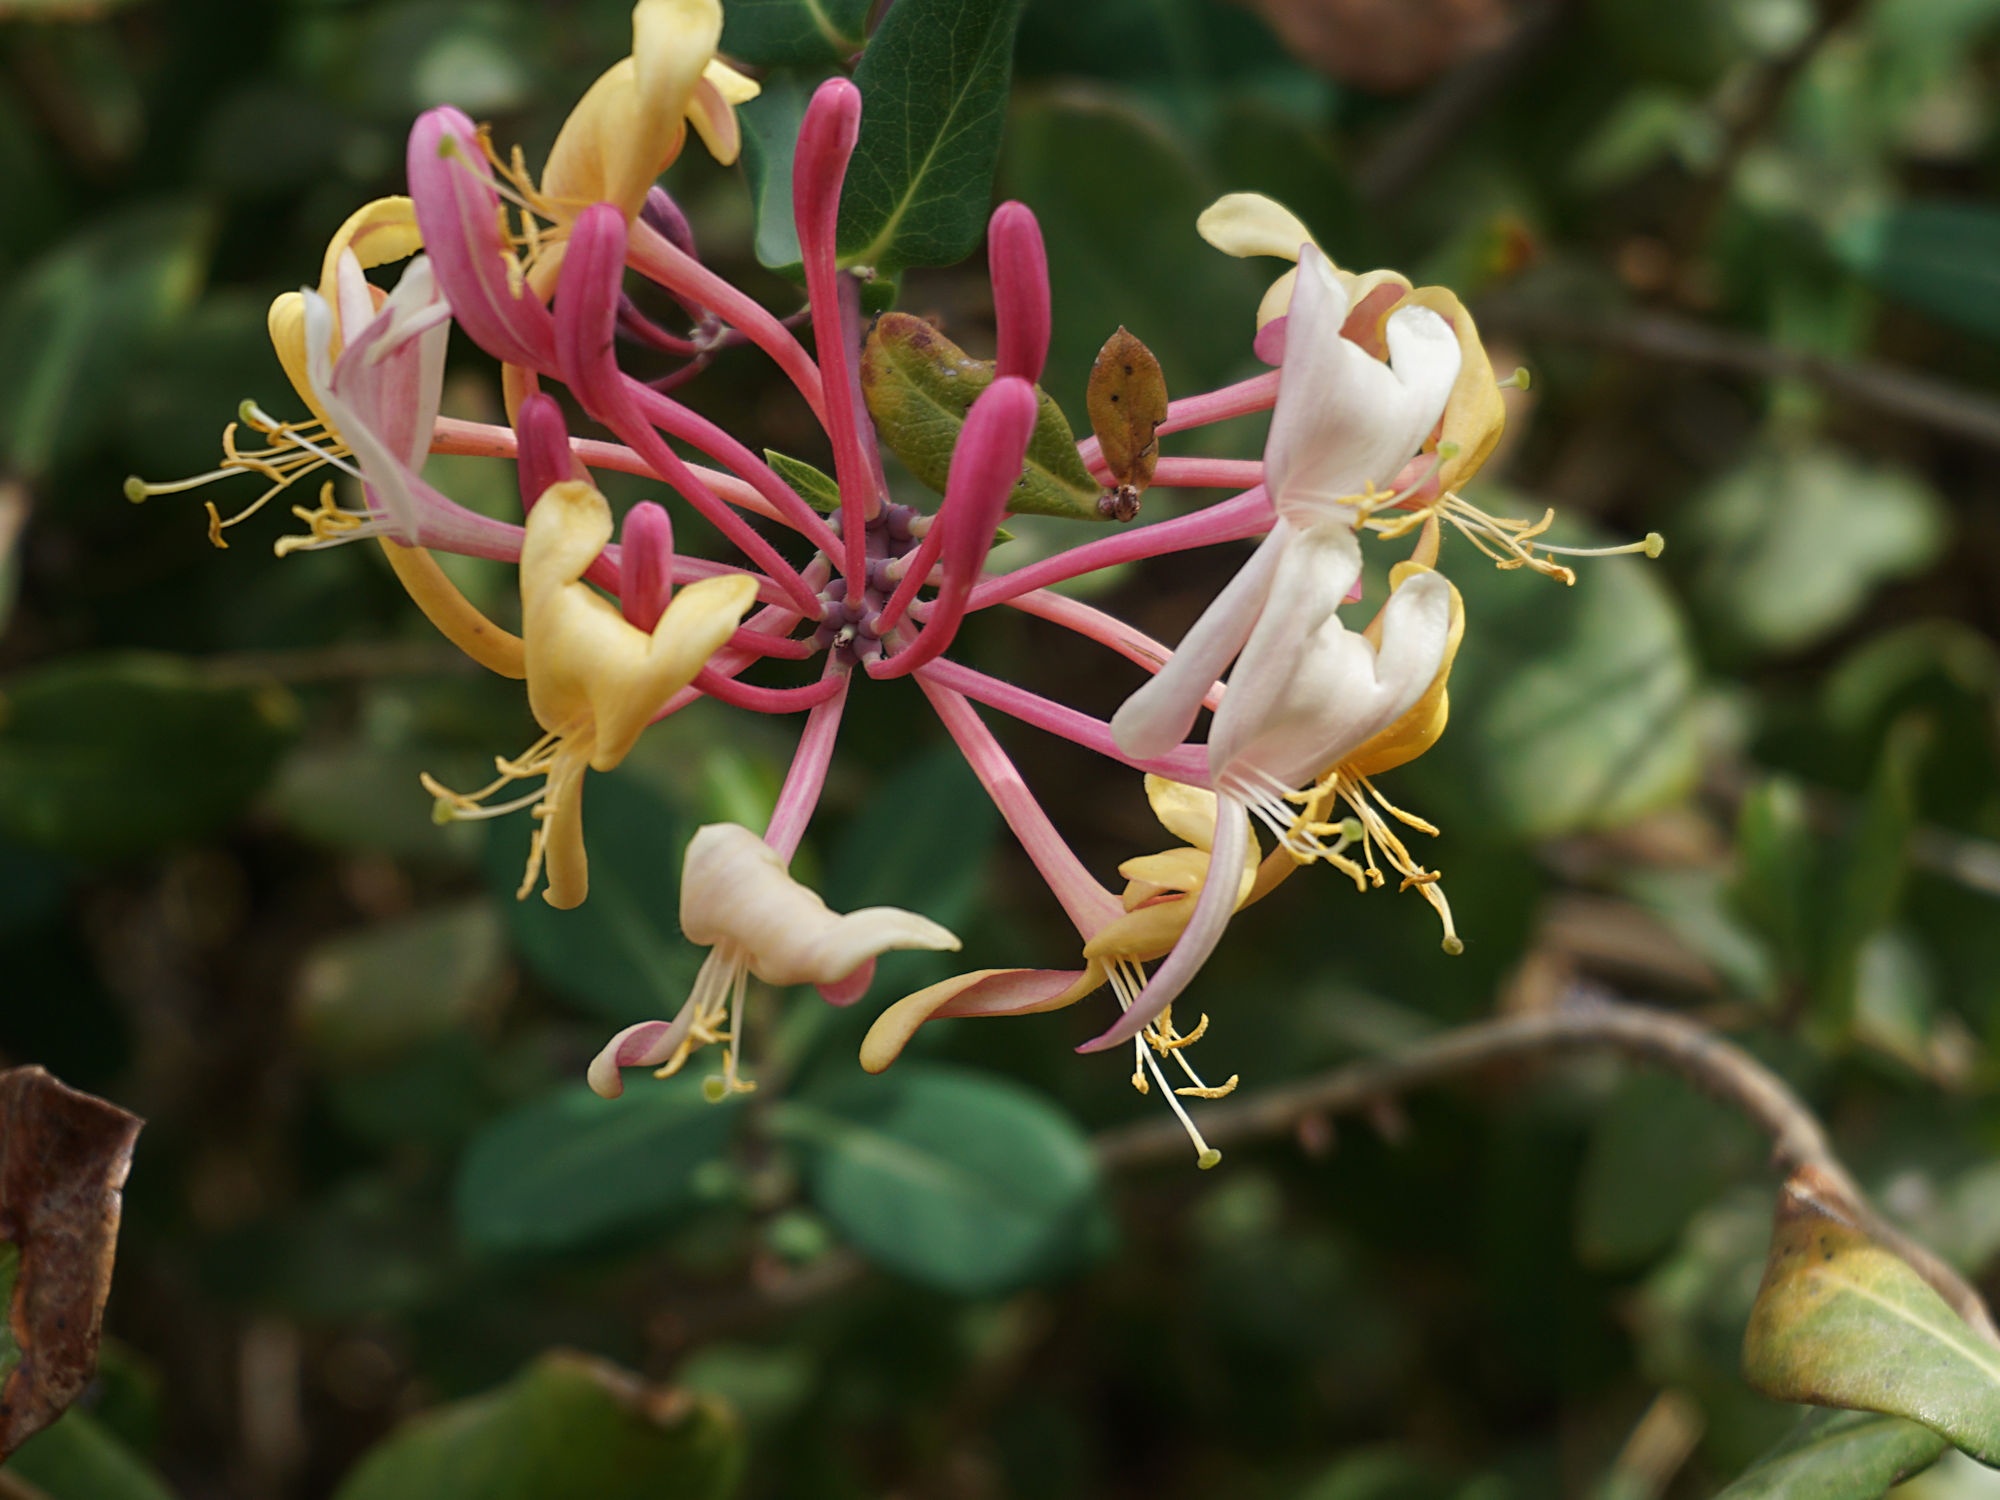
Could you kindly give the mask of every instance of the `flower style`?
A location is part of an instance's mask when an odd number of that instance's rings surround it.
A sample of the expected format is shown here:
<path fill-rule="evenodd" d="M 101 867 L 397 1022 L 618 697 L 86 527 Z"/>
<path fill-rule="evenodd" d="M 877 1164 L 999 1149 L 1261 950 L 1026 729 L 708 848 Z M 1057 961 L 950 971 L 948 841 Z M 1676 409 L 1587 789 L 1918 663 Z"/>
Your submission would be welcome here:
<path fill-rule="evenodd" d="M 756 598 L 756 583 L 746 574 L 704 578 L 673 595 L 649 630 L 640 628 L 582 581 L 613 535 L 611 511 L 603 496 L 585 482 L 567 481 L 550 486 L 529 512 L 520 563 L 524 659 L 530 708 L 546 735 L 515 761 L 498 761 L 499 779 L 476 794 L 455 794 L 426 778 L 426 786 L 457 815 L 483 817 L 529 805 L 538 821 L 521 890 L 525 896 L 545 865 L 549 879 L 544 900 L 558 909 L 574 908 L 588 896 L 588 874 L 581 815 L 583 772 L 616 769 L 653 715 L 671 696 L 687 687 L 731 634 Z M 501 808 L 483 807 L 483 799 L 513 781 L 545 777 L 541 791 Z M 661 581 L 672 573 L 655 558 L 650 572 Z"/>
<path fill-rule="evenodd" d="M 374 536 L 414 599 L 445 636 L 495 673 L 524 680 L 542 738 L 471 794 L 424 779 L 442 819 L 531 813 L 524 899 L 546 871 L 548 903 L 570 909 L 588 896 L 584 780 L 622 763 L 647 725 L 708 697 L 745 712 L 804 715 L 791 765 L 766 827 L 704 826 L 686 848 L 680 908 L 687 938 L 711 950 L 677 1015 L 621 1031 L 589 1067 L 591 1086 L 615 1097 L 630 1065 L 676 1072 L 701 1045 L 726 1044 L 712 1098 L 739 1092 L 747 985 L 815 985 L 831 1004 L 859 1001 L 883 951 L 959 948 L 935 921 L 890 907 L 838 914 L 788 871 L 820 804 L 846 712 L 869 678 L 914 680 L 1081 939 L 1079 968 L 979 968 L 888 1005 L 867 1035 L 862 1064 L 879 1072 L 927 1020 L 1058 1010 L 1109 987 L 1121 1012 L 1084 1051 L 1132 1043 L 1135 1086 L 1158 1090 L 1188 1130 L 1201 1165 L 1215 1163 L 1187 1104 L 1224 1093 L 1197 1072 L 1173 1007 L 1239 911 L 1311 863 L 1329 863 L 1365 888 L 1396 872 L 1436 907 L 1455 949 L 1449 905 L 1394 829 L 1436 830 L 1385 800 L 1372 778 L 1428 750 L 1448 722 L 1448 676 L 1466 622 L 1457 593 L 1436 569 L 1447 526 L 1502 563 L 1564 574 L 1532 526 L 1484 517 L 1455 493 L 1493 450 L 1503 409 L 1478 332 L 1454 296 L 1387 271 L 1341 271 L 1276 204 L 1235 194 L 1203 214 L 1201 231 L 1230 254 L 1273 253 L 1299 264 L 1266 298 L 1254 346 L 1278 371 L 1170 404 L 1160 436 L 1271 409 L 1261 460 L 1159 455 L 1155 488 L 1225 491 L 1221 502 L 1118 530 L 996 576 L 986 561 L 1034 450 L 1057 428 L 1037 387 L 1052 341 L 1048 261 L 1032 211 L 1003 203 L 988 225 L 998 357 L 957 430 L 940 502 L 928 512 L 892 498 L 863 384 L 860 273 L 841 269 L 840 205 L 866 101 L 845 77 L 820 85 L 802 119 L 791 176 L 805 303 L 781 317 L 703 264 L 686 221 L 654 180 L 694 127 L 721 161 L 737 155 L 734 110 L 756 87 L 718 59 L 719 0 L 637 0 L 632 53 L 602 75 L 571 113 L 538 177 L 455 108 L 420 115 L 408 139 L 408 196 L 364 205 L 333 238 L 316 285 L 278 299 L 270 318 L 274 349 L 312 417 L 286 424 L 247 404 L 242 419 L 266 444 L 246 451 L 228 429 L 222 468 L 181 485 L 135 486 L 135 499 L 249 470 L 271 488 L 237 517 L 209 511 L 215 541 L 299 478 L 330 464 L 360 481 L 360 504 L 343 510 L 327 487 L 281 555 Z M 1124 862 L 1115 895 L 1071 851 L 982 717 L 995 711 L 1145 774 L 1148 800 L 1179 845 Z M 794 386 L 833 454 L 831 516 L 808 504 L 795 475 L 675 396 L 721 353 L 754 348 Z M 1152 673 L 1109 723 L 968 666 L 954 653 L 982 612 L 1004 606 Z M 1174 651 L 1055 586 L 1102 568 L 1253 538 L 1259 545 Z M 513 461 L 524 514 L 519 524 L 471 514 L 422 480 L 432 451 Z M 453 323 L 500 366 L 506 425 L 439 417 L 444 348 Z M 453 589 L 429 548 L 496 559 L 519 568 L 522 634 L 501 630 Z M 1363 537 L 1417 537 L 1373 623 L 1354 631 L 1339 612 L 1359 597 Z M 592 474 L 608 467 L 665 487 L 616 525 Z M 677 554 L 668 506 L 685 504 L 723 540 L 727 558 Z M 659 287 L 687 316 L 680 332 L 642 317 L 626 287 L 635 274 Z M 620 360 L 621 341 L 678 359 L 667 376 L 640 380 Z M 817 680 L 777 685 L 756 680 L 767 659 L 821 662 Z M 581 411 L 608 435 L 572 438 L 564 411 Z M 1102 475 L 1101 446 L 1086 438 L 1077 457 Z M 407 261 L 393 290 L 368 273 Z M 1188 738 L 1204 706 L 1214 714 L 1205 741 Z"/>
<path fill-rule="evenodd" d="M 742 1015 L 748 976 L 774 986 L 812 984 L 839 994 L 865 985 L 877 956 L 893 950 L 957 951 L 960 941 L 940 924 L 896 907 L 873 907 L 843 915 L 832 912 L 818 894 L 789 876 L 786 859 L 756 834 L 734 823 L 700 827 L 689 844 L 682 877 L 680 919 L 688 941 L 711 948 L 687 1000 L 673 1022 L 642 1022 L 615 1035 L 590 1065 L 587 1079 L 597 1094 L 613 1099 L 623 1092 L 622 1067 L 656 1067 L 663 1078 L 677 1072 L 696 1048 L 725 1041 L 724 1074 L 709 1087 L 715 1098 L 754 1088 L 738 1072 Z"/>

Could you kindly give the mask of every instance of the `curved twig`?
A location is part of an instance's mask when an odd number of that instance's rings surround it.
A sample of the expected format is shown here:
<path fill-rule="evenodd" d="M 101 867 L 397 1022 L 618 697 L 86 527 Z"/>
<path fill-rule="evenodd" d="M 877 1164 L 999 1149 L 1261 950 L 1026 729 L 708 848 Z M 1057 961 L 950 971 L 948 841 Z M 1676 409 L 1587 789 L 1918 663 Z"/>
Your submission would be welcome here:
<path fill-rule="evenodd" d="M 2000 1346 L 2000 1336 L 1980 1294 L 1947 1263 L 1889 1222 L 1874 1208 L 1834 1153 L 1819 1122 L 1783 1080 L 1737 1045 L 1684 1017 L 1578 988 L 1556 1010 L 1474 1023 L 1423 1041 L 1390 1056 L 1349 1064 L 1318 1077 L 1269 1089 L 1205 1110 L 1201 1122 L 1206 1140 L 1218 1146 L 1284 1135 L 1308 1118 L 1362 1109 L 1412 1088 L 1512 1063 L 1545 1061 L 1575 1053 L 1606 1052 L 1670 1070 L 1741 1113 L 1772 1139 L 1773 1163 L 1787 1171 L 1814 1166 L 1837 1188 L 1866 1232 L 1907 1261 L 1983 1337 Z M 1106 1167 L 1124 1167 L 1185 1156 L 1187 1139 L 1173 1119 L 1156 1119 L 1098 1135 L 1097 1158 Z"/>

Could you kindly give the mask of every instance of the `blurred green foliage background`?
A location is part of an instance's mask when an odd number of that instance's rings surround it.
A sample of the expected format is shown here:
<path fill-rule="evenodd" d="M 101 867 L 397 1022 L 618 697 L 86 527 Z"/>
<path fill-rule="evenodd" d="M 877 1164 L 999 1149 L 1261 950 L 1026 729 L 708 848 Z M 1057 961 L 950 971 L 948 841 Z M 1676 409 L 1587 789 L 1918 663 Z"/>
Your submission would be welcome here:
<path fill-rule="evenodd" d="M 1118 1061 L 1072 1056 L 1099 1013 L 937 1025 L 882 1079 L 861 1076 L 853 1050 L 877 1006 L 948 971 L 900 954 L 855 1014 L 767 995 L 750 1050 L 761 1093 L 717 1109 L 680 1080 L 596 1102 L 581 1069 L 611 1029 L 676 1008 L 698 961 L 675 925 L 680 845 L 698 822 L 764 816 L 795 729 L 706 705 L 668 722 L 589 796 L 594 894 L 573 914 L 513 901 L 525 829 L 433 825 L 418 772 L 465 780 L 534 737 L 518 687 L 478 675 L 433 637 L 369 550 L 270 558 L 271 514 L 211 550 L 193 499 L 127 504 L 120 482 L 203 471 L 239 400 L 294 410 L 262 328 L 271 295 L 315 278 L 326 237 L 360 200 L 401 189 L 403 135 L 421 107 L 453 101 L 540 159 L 570 103 L 630 42 L 623 0 L 9 0 L 0 23 L 0 1061 L 33 1062 L 143 1113 L 101 1375 L 90 1400 L 10 1468 L 54 1500 L 297 1496 L 1218 1497 L 1291 1500 L 1709 1496 L 1786 1432 L 1794 1413 L 1742 1384 L 1737 1349 L 1767 1242 L 1771 1183 L 1757 1136 L 1685 1084 L 1593 1061 L 1432 1093 L 1224 1161 L 1100 1172 L 1090 1134 L 1161 1109 L 1131 1094 Z M 1033 206 L 1048 235 L 1057 328 L 1047 386 L 1079 420 L 1090 356 L 1120 322 L 1151 344 L 1176 395 L 1256 372 L 1247 339 L 1269 267 L 1224 259 L 1194 236 L 1194 214 L 1225 189 L 1280 197 L 1347 266 L 1393 265 L 1466 296 L 1502 368 L 1533 369 L 1504 453 L 1470 495 L 1496 513 L 1560 506 L 1571 539 L 1666 534 L 1666 557 L 1582 563 L 1574 589 L 1445 549 L 1470 617 L 1446 740 L 1384 789 L 1444 828 L 1434 846 L 1468 951 L 1447 959 L 1423 903 L 1312 873 L 1240 919 L 1193 999 L 1214 1017 L 1203 1064 L 1255 1091 L 1497 1011 L 1547 1008 L 1578 978 L 1711 1021 L 1799 1087 L 1884 1207 L 1975 1278 L 2000 1252 L 1995 1046 L 2000 1043 L 2000 181 L 1995 0 L 1031 0 L 1022 18 L 998 189 Z M 1074 939 L 910 687 L 863 683 L 803 865 L 840 909 L 893 901 L 953 926 L 976 965 L 1073 963 Z M 1000 734 L 1097 871 L 1158 845 L 1136 776 L 1003 723 Z M 1136 675 L 1012 618 L 980 621 L 966 649 L 981 667 L 1106 714 Z M 798 294 L 758 263 L 744 182 L 691 150 L 668 178 L 712 263 L 783 311 Z M 822 441 L 742 351 L 705 374 L 691 399 L 748 442 L 825 463 Z M 1237 560 L 1198 554 L 1096 580 L 1093 599 L 1171 641 Z M 905 276 L 901 305 L 990 350 L 990 298 L 980 260 Z M 619 1427 L 598 1368 L 552 1349 L 584 1350 L 673 1390 L 644 1440 Z M 509 467 L 440 458 L 430 477 L 466 503 L 508 514 Z M 496 419 L 494 372 L 460 341 L 446 411 Z M 1958 1459 L 1911 1486 L 1933 1500 L 2000 1493 Z M 462 587 L 505 618 L 509 572 L 453 560 Z M 1199 435 L 1204 452 L 1256 454 L 1253 420 Z M 997 566 L 1070 537 L 1030 522 Z"/>

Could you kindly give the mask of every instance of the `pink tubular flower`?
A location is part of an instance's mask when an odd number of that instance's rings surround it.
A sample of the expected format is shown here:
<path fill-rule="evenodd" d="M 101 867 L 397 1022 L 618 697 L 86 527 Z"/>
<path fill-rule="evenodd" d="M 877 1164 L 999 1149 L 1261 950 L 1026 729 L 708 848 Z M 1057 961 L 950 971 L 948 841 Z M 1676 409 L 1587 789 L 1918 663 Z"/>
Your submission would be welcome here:
<path fill-rule="evenodd" d="M 545 373 L 554 366 L 553 327 L 547 308 L 526 283 L 523 269 L 503 236 L 501 200 L 475 126 L 461 111 L 442 105 L 420 116 L 411 133 L 406 156 L 410 193 L 427 250 L 438 266 L 438 278 L 461 326 L 488 353 L 505 362 Z"/>
<path fill-rule="evenodd" d="M 1477 513 L 1453 493 L 1498 439 L 1500 397 L 1468 313 L 1452 294 L 1384 272 L 1339 272 L 1275 204 L 1232 197 L 1204 216 L 1202 233 L 1231 253 L 1297 253 L 1298 271 L 1269 296 L 1255 350 L 1280 369 L 1170 403 L 1160 436 L 1272 409 L 1262 460 L 1167 454 L 1153 468 L 1154 488 L 1223 492 L 1203 508 L 1110 531 L 995 576 L 984 571 L 1011 504 L 1044 509 L 1058 424 L 1038 387 L 1052 343 L 1049 261 L 1035 214 L 1016 201 L 993 210 L 986 245 L 998 346 L 991 370 L 953 365 L 972 401 L 935 400 L 907 422 L 935 452 L 951 443 L 942 499 L 928 513 L 891 495 L 871 407 L 889 421 L 862 307 L 866 270 L 841 264 L 842 191 L 861 137 L 862 93 L 841 76 L 818 87 L 802 121 L 791 178 L 806 304 L 771 310 L 701 262 L 693 230 L 655 179 L 693 129 L 726 164 L 738 145 L 733 109 L 758 87 L 715 56 L 722 25 L 718 0 L 638 0 L 632 55 L 605 72 L 570 117 L 537 183 L 519 153 L 495 157 L 475 123 L 449 106 L 420 115 L 408 139 L 409 198 L 381 198 L 350 217 L 329 248 L 319 288 L 279 299 L 272 339 L 313 419 L 244 418 L 269 446 L 244 451 L 229 430 L 222 469 L 184 484 L 127 487 L 137 498 L 248 470 L 278 491 L 325 463 L 362 480 L 364 509 L 301 511 L 313 530 L 280 551 L 375 535 L 424 612 L 482 665 L 520 679 L 543 735 L 482 790 L 461 795 L 427 780 L 446 819 L 532 811 L 527 879 L 558 909 L 587 899 L 584 783 L 623 761 L 647 726 L 707 697 L 743 712 L 800 715 L 796 750 L 766 828 L 704 826 L 684 854 L 681 923 L 710 952 L 676 1015 L 620 1031 L 589 1066 L 590 1086 L 615 1098 L 626 1066 L 678 1070 L 701 1045 L 726 1048 L 712 1098 L 747 1089 L 738 1061 L 747 984 L 814 985 L 834 1005 L 861 1001 L 884 951 L 957 949 L 957 937 L 920 914 L 884 907 L 841 913 L 791 873 L 830 774 L 842 724 L 873 678 L 912 677 L 1080 939 L 1079 967 L 982 967 L 893 1002 L 870 1029 L 862 1062 L 879 1072 L 929 1020 L 1049 1011 L 1109 990 L 1122 1013 L 1082 1050 L 1133 1044 L 1135 1086 L 1162 1091 L 1208 1167 L 1216 1160 L 1181 1101 L 1225 1094 L 1194 1070 L 1172 1010 L 1239 910 L 1314 861 L 1379 886 L 1378 854 L 1451 921 L 1442 896 L 1387 821 L 1436 832 L 1383 800 L 1368 779 L 1423 753 L 1443 731 L 1464 610 L 1435 565 L 1444 524 L 1546 573 L 1539 527 Z M 1109 889 L 1071 849 L 981 716 L 994 712 L 1136 771 L 1176 846 L 1125 861 Z M 952 657 L 981 610 L 1004 605 L 1146 680 L 1109 722 Z M 1068 579 L 1176 552 L 1253 540 L 1258 544 L 1172 652 L 1100 607 L 1054 591 Z M 724 429 L 680 391 L 719 357 L 767 358 L 821 430 L 833 480 Z M 431 451 L 513 460 L 525 526 L 473 514 L 426 486 L 419 472 Z M 511 427 L 439 418 L 445 344 L 453 321 L 502 366 Z M 524 624 L 518 637 L 479 614 L 422 547 L 517 563 Z M 1419 537 L 1373 624 L 1352 631 L 1338 613 L 1359 594 L 1362 531 Z M 688 507 L 730 551 L 714 559 L 677 551 L 675 505 Z M 602 469 L 653 483 L 619 523 L 590 476 Z M 1083 471 L 1105 478 L 1102 444 L 1089 435 L 1075 446 Z M 393 291 L 369 283 L 370 270 L 410 259 Z M 649 279 L 672 303 L 629 293 L 628 275 Z M 764 665 L 821 657 L 813 675 Z M 488 799 L 522 781 L 538 787 L 497 805 Z M 570 437 L 578 410 L 605 431 Z M 1204 707 L 1213 713 L 1206 741 L 1189 738 Z"/>
<path fill-rule="evenodd" d="M 997 370 L 1002 377 L 1014 376 L 1033 384 L 1040 379 L 1047 356 L 1051 332 L 1051 298 L 1045 248 L 1037 220 L 1027 206 L 1011 200 L 996 209 L 988 225 L 988 254 L 993 286 L 998 337 Z"/>

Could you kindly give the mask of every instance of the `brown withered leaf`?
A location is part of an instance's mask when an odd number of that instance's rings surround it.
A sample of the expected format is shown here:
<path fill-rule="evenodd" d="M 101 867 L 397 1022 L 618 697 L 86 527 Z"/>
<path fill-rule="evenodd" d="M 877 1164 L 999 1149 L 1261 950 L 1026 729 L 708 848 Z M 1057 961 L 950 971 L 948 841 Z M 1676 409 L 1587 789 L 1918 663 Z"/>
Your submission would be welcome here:
<path fill-rule="evenodd" d="M 1516 21 L 1506 0 L 1238 0 L 1264 17 L 1290 53 L 1304 64 L 1341 81 L 1377 92 L 1398 93 L 1418 88 L 1475 53 L 1488 50 L 1506 39 Z"/>
<path fill-rule="evenodd" d="M 1152 482 L 1158 455 L 1157 426 L 1167 418 L 1169 399 L 1163 372 L 1151 349 L 1121 325 L 1102 347 L 1093 364 L 1086 392 L 1086 412 L 1116 485 L 1100 503 L 1100 511 L 1122 522 L 1137 515 L 1139 498 Z"/>
<path fill-rule="evenodd" d="M 1751 1387 L 1781 1400 L 1890 1414 L 1922 1422 L 1986 1464 L 2000 1463 L 2000 1350 L 1965 1322 L 1909 1263 L 1868 1235 L 1842 1189 L 1820 1170 L 1809 1165 L 1793 1173 L 1780 1192 L 1767 1268 L 1744 1336 L 1744 1373 Z"/>
<path fill-rule="evenodd" d="M 121 1210 L 121 1194 L 142 1120 L 113 1104 L 67 1087 L 37 1066 L 0 1071 L 0 1235 L 18 1254 L 8 1326 L 19 1360 L 0 1385 L 0 1460 L 60 1415 L 82 1391 L 95 1371 L 103 1310 L 110 1283 Z"/>

